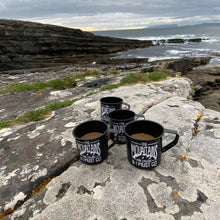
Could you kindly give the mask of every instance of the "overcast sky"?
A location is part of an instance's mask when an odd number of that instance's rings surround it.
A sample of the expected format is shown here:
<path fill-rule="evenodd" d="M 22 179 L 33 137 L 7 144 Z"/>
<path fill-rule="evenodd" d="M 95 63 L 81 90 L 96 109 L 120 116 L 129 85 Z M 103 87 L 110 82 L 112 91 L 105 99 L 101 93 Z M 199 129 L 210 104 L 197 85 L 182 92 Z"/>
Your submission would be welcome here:
<path fill-rule="evenodd" d="M 43 23 L 59 25 L 68 27 L 77 28 L 88 31 L 103 30 L 137 28 L 143 28 L 154 25 L 169 24 L 179 24 L 177 25 L 193 24 L 209 22 L 220 22 L 220 0 L 120 0 L 116 1 L 112 0 L 0 0 L 0 18 L 7 19 L 15 19 L 39 22 Z"/>

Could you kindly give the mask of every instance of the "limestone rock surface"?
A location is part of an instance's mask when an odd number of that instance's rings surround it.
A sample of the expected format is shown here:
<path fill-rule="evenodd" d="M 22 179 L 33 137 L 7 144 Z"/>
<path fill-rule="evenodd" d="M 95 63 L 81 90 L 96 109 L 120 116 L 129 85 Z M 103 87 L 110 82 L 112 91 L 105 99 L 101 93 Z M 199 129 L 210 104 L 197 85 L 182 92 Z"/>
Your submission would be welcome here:
<path fill-rule="evenodd" d="M 6 129 L 2 129 L 0 134 L 1 178 L 0 197 L 4 199 L 0 201 L 1 214 L 8 210 L 18 207 L 15 212 L 5 217 L 7 219 L 33 219 L 37 220 L 50 219 L 168 219 L 219 219 L 220 177 L 219 167 L 220 125 L 220 113 L 207 109 L 200 103 L 187 99 L 191 92 L 191 81 L 186 78 L 171 78 L 167 80 L 145 84 L 138 84 L 130 86 L 125 86 L 112 90 L 104 91 L 82 99 L 74 103 L 69 107 L 56 111 L 48 120 L 23 126 Z M 159 122 L 167 129 L 177 130 L 180 135 L 179 141 L 175 147 L 162 154 L 161 164 L 152 170 L 142 170 L 132 166 L 127 159 L 126 145 L 116 145 L 110 149 L 108 158 L 101 164 L 90 166 L 78 161 L 72 164 L 78 156 L 74 139 L 72 135 L 73 128 L 78 124 L 86 120 L 95 119 L 100 119 L 100 104 L 99 99 L 106 96 L 118 96 L 131 105 L 131 111 L 144 114 L 146 119 Z M 163 140 L 163 145 L 169 142 L 173 137 L 165 133 Z M 40 183 L 46 182 L 50 178 L 54 178 L 44 187 Z M 24 204 L 20 205 L 25 200 Z"/>
<path fill-rule="evenodd" d="M 188 100 L 185 97 L 173 96 L 159 101 L 145 112 L 145 118 L 161 123 L 164 127 L 178 130 L 180 137 L 179 143 L 175 147 L 163 154 L 161 164 L 153 170 L 139 170 L 128 163 L 125 145 L 117 145 L 110 150 L 110 154 L 107 160 L 100 165 L 90 166 L 84 164 L 79 161 L 71 166 L 68 170 L 48 184 L 47 189 L 43 201 L 48 207 L 40 214 L 32 218 L 37 220 L 44 219 L 56 219 L 57 214 L 62 219 L 68 218 L 83 219 L 93 218 L 98 219 L 159 219 L 218 219 L 220 216 L 220 212 L 214 209 L 220 205 L 219 200 L 219 160 L 220 152 L 218 148 L 220 145 L 219 133 L 220 123 L 219 124 L 220 113 L 205 109 L 201 104 Z M 65 184 L 69 184 L 69 188 L 63 197 L 59 199 L 57 197 L 59 191 Z M 166 135 L 164 138 L 164 144 L 172 138 Z M 136 94 L 133 98 L 137 99 L 142 95 Z M 138 110 L 138 107 L 133 104 L 132 107 Z"/>

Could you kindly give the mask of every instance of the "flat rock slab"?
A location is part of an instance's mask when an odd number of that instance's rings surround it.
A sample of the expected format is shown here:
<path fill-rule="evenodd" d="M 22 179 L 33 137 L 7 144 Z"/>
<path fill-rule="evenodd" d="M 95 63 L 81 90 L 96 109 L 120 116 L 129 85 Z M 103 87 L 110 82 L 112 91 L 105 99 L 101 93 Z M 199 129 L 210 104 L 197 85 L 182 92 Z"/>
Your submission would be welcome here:
<path fill-rule="evenodd" d="M 155 219 L 161 217 L 169 219 L 179 218 L 184 215 L 186 220 L 193 216 L 197 219 L 203 215 L 212 217 L 208 219 L 218 219 L 219 215 L 215 209 L 219 206 L 218 200 L 219 196 L 219 164 L 218 160 L 219 152 L 217 147 L 220 143 L 219 135 L 220 123 L 220 116 L 218 112 L 207 110 L 200 104 L 187 99 L 191 89 L 189 79 L 172 78 L 162 82 L 121 87 L 114 90 L 104 91 L 76 102 L 70 107 L 57 111 L 47 120 L 23 126 L 0 130 L 0 155 L 1 159 L 0 174 L 0 200 L 1 213 L 12 210 L 23 201 L 27 200 L 19 209 L 7 218 L 11 219 L 16 218 L 25 219 L 32 216 L 36 219 L 120 219 L 150 218 Z M 118 96 L 123 98 L 125 102 L 131 104 L 131 109 L 137 113 L 144 113 L 146 118 L 160 122 L 167 128 L 178 130 L 181 136 L 178 145 L 167 152 L 163 154 L 161 165 L 151 171 L 139 170 L 128 163 L 126 155 L 126 145 L 117 145 L 109 151 L 109 157 L 101 164 L 94 166 L 90 166 L 83 164 L 79 161 L 70 166 L 78 156 L 72 131 L 77 124 L 90 119 L 100 119 L 100 106 L 99 99 L 106 96 Z M 47 183 L 50 178 L 54 179 L 38 194 L 34 194 Z M 170 140 L 170 136 L 164 136 L 164 144 Z M 202 152 L 207 150 L 211 155 L 204 156 Z M 208 143 L 212 145 L 211 150 L 206 149 Z M 34 197 L 37 198 L 35 204 L 31 203 Z M 28 201 L 32 208 L 26 209 Z"/>
<path fill-rule="evenodd" d="M 109 152 L 109 157 L 101 164 L 92 166 L 86 165 L 79 161 L 74 164 L 65 172 L 51 181 L 46 187 L 46 192 L 42 202 L 47 206 L 44 211 L 32 218 L 33 220 L 54 219 L 191 219 L 219 219 L 220 215 L 219 209 L 220 203 L 220 186 L 219 182 L 220 178 L 219 171 L 220 166 L 219 159 L 220 153 L 219 149 L 220 143 L 220 113 L 206 109 L 200 104 L 181 97 L 171 97 L 155 105 L 145 113 L 146 118 L 160 122 L 167 128 L 175 129 L 179 131 L 180 135 L 180 140 L 176 146 L 162 155 L 162 160 L 160 165 L 151 170 L 142 170 L 132 166 L 127 160 L 126 145 L 115 145 Z M 164 136 L 164 143 L 170 141 L 170 137 Z"/>

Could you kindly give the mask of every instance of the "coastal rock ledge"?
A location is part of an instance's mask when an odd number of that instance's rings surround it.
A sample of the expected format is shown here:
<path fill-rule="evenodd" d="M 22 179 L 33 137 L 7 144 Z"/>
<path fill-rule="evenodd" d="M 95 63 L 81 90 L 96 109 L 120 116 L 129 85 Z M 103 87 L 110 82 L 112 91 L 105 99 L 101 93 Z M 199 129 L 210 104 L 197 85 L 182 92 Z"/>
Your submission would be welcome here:
<path fill-rule="evenodd" d="M 60 66 L 74 64 L 88 64 L 94 62 L 99 62 L 102 60 L 107 60 L 115 56 L 116 52 L 139 48 L 143 48 L 156 45 L 154 41 L 149 40 L 145 40 L 123 39 L 110 37 L 100 36 L 77 29 L 67 28 L 59 26 L 42 24 L 33 22 L 29 22 L 14 20 L 8 20 L 0 19 L 0 71 L 28 69 Z M 199 42 L 203 39 L 172 39 L 167 41 L 162 40 L 157 43 L 183 43 L 187 41 Z"/>
<path fill-rule="evenodd" d="M 75 29 L 52 25 L 47 25 L 38 23 L 13 20 L 6 20 L 0 19 L 0 71 L 7 70 L 26 69 L 46 67 L 51 67 L 69 64 L 81 63 L 90 63 L 98 59 L 108 58 L 113 56 L 111 54 L 119 51 L 131 49 L 147 47 L 152 45 L 152 41 L 141 41 L 99 36 L 93 34 L 89 32 L 82 31 L 79 29 Z"/>
<path fill-rule="evenodd" d="M 200 103 L 187 99 L 191 92 L 191 81 L 186 78 L 173 77 L 163 81 L 120 87 L 116 89 L 103 91 L 76 101 L 70 106 L 54 112 L 49 119 L 36 123 L 32 123 L 0 130 L 0 206 L 1 210 L 0 218 L 9 219 L 55 220 L 84 219 L 168 219 L 197 220 L 206 219 L 213 220 L 220 219 L 220 148 L 220 112 L 207 109 Z M 144 114 L 146 119 L 156 121 L 168 129 L 178 130 L 180 137 L 179 142 L 170 150 L 162 154 L 161 164 L 150 170 L 142 170 L 132 166 L 127 160 L 126 145 L 116 145 L 110 149 L 108 158 L 100 164 L 92 166 L 86 165 L 79 161 L 75 143 L 72 133 L 73 128 L 81 122 L 92 119 L 100 119 L 100 98 L 107 96 L 117 96 L 123 98 L 124 102 L 129 103 L 133 112 Z M 163 144 L 170 142 L 173 137 L 169 135 L 164 135 Z"/>

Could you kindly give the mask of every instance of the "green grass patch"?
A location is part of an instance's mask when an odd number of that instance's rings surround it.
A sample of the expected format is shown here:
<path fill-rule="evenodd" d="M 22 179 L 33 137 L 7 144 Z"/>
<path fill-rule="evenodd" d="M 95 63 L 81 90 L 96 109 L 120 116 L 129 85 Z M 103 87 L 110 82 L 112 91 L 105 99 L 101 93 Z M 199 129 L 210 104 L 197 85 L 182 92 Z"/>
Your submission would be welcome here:
<path fill-rule="evenodd" d="M 86 97 L 96 94 L 98 92 L 91 92 L 87 94 L 84 96 Z"/>
<path fill-rule="evenodd" d="M 122 86 L 123 85 L 127 85 L 137 83 L 145 83 L 151 81 L 157 81 L 162 79 L 166 79 L 170 74 L 169 72 L 161 71 L 154 71 L 156 72 L 144 73 L 132 73 L 126 76 L 122 79 L 121 80 L 119 84 Z"/>
<path fill-rule="evenodd" d="M 110 85 L 105 85 L 100 88 L 101 91 L 112 89 L 115 89 L 119 87 L 119 85 L 117 84 L 108 84 Z"/>
<path fill-rule="evenodd" d="M 78 100 L 79 99 L 76 99 L 72 100 L 68 100 L 60 102 L 55 102 L 50 104 L 45 108 L 48 109 L 50 111 L 51 111 L 63 108 L 69 106 L 74 102 Z"/>
<path fill-rule="evenodd" d="M 80 81 L 84 80 L 86 78 L 84 77 L 90 76 L 99 77 L 100 75 L 104 75 L 106 74 L 97 70 L 86 70 L 86 71 L 82 73 L 78 73 L 77 75 L 73 76 L 74 79 Z"/>
<path fill-rule="evenodd" d="M 52 111 L 56 110 L 69 106 L 73 103 L 82 98 L 78 98 L 73 100 L 68 100 L 61 102 L 55 102 L 50 104 L 44 108 L 35 110 L 25 113 L 21 116 L 15 119 L 10 121 L 0 122 L 0 129 L 9 127 L 16 124 L 25 123 L 33 121 L 39 121 L 45 119 L 50 115 Z"/>
<path fill-rule="evenodd" d="M 111 73 L 110 74 L 114 75 L 118 75 L 120 73 L 118 71 L 114 70 L 109 72 Z"/>
<path fill-rule="evenodd" d="M 3 122 L 0 122 L 0 129 L 6 128 L 11 126 L 11 121 L 7 121 Z"/>
<path fill-rule="evenodd" d="M 166 79 L 171 74 L 167 71 L 155 71 L 157 72 L 145 73 L 131 73 L 126 76 L 125 77 L 121 79 L 120 83 L 116 84 L 113 84 L 102 86 L 100 90 L 102 91 L 105 90 L 118 88 L 120 86 L 129 85 L 137 83 L 144 83 L 152 81 L 157 81 L 162 79 Z"/>
<path fill-rule="evenodd" d="M 142 82 L 140 83 L 148 82 L 149 80 L 148 75 L 144 73 L 133 73 L 129 74 L 123 78 L 121 80 L 119 84 L 122 86 L 123 85 L 127 85 Z"/>
<path fill-rule="evenodd" d="M 150 81 L 157 81 L 162 79 L 166 79 L 169 75 L 170 77 L 170 73 L 167 71 L 156 71 L 151 73 L 150 73 L 148 77 Z"/>
<path fill-rule="evenodd" d="M 86 75 L 83 73 L 78 73 L 78 74 L 74 76 L 74 79 L 78 81 L 83 81 L 85 79 Z"/>
<path fill-rule="evenodd" d="M 26 123 L 32 121 L 39 121 L 45 119 L 45 116 L 49 114 L 50 111 L 46 108 L 44 108 L 42 109 L 34 110 L 26 113 L 14 120 L 14 123 Z"/>
<path fill-rule="evenodd" d="M 72 88 L 76 86 L 76 82 L 75 78 L 71 76 L 68 76 L 63 79 L 57 79 L 46 82 L 42 82 L 30 83 L 31 84 L 25 83 L 14 83 L 10 85 L 4 90 L 0 92 L 0 94 L 11 93 L 21 92 L 26 91 L 37 91 L 49 88 L 60 90 L 66 89 L 68 88 Z"/>
<path fill-rule="evenodd" d="M 97 70 L 86 70 L 84 74 L 87 76 L 98 76 L 102 74 L 103 74 L 103 73 Z"/>

